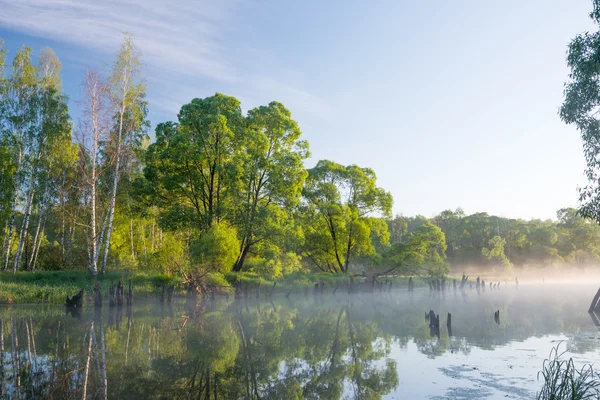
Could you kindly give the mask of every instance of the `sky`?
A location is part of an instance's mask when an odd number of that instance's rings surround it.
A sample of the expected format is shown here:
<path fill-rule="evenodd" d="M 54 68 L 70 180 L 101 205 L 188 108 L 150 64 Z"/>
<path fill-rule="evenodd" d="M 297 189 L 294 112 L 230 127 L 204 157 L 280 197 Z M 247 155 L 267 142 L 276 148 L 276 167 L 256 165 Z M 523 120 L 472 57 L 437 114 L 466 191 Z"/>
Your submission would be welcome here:
<path fill-rule="evenodd" d="M 418 1 L 378 0 L 283 1 L 275 0 L 197 0 L 0 0 L 0 33 L 11 58 L 21 44 L 32 47 L 36 53 L 44 46 L 52 47 L 62 61 L 64 87 L 71 100 L 71 115 L 76 119 L 82 79 L 87 67 L 107 73 L 125 32 L 132 34 L 143 55 L 143 72 L 148 85 L 149 115 L 152 125 L 177 118 L 179 107 L 193 99 L 211 96 L 218 91 L 239 98 L 245 111 L 277 99 L 290 109 L 313 153 L 305 165 L 310 166 L 323 159 L 375 169 L 378 185 L 393 193 L 395 214 L 433 216 L 443 210 L 460 207 L 468 214 L 481 211 L 512 218 L 555 218 L 558 208 L 577 206 L 577 187 L 585 184 L 585 166 L 580 135 L 574 127 L 566 125 L 557 117 L 569 71 L 564 60 L 568 43 L 576 34 L 597 29 L 589 18 L 592 0 Z"/>

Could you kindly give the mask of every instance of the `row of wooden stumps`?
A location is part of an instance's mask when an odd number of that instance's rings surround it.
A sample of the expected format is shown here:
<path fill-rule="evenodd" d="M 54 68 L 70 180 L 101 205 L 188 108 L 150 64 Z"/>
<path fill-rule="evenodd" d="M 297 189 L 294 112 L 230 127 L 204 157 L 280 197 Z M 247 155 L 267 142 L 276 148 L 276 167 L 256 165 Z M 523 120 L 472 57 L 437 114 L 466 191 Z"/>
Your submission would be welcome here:
<path fill-rule="evenodd" d="M 451 286 L 456 292 L 457 289 L 464 290 L 468 283 L 468 287 L 471 291 L 474 287 L 478 292 L 482 291 L 485 292 L 487 286 L 490 290 L 499 290 L 500 288 L 501 282 L 490 282 L 488 287 L 485 281 L 477 277 L 475 284 L 469 280 L 469 276 L 463 274 L 461 280 L 459 284 L 457 284 L 457 281 L 453 279 L 451 284 L 449 281 L 447 284 L 445 279 L 434 279 L 428 281 L 429 285 L 430 291 L 441 291 L 450 290 Z M 409 278 L 409 291 L 413 291 L 414 287 L 412 284 L 412 278 Z"/>
<path fill-rule="evenodd" d="M 429 323 L 430 333 L 431 336 L 437 336 L 439 339 L 440 333 L 440 318 L 439 314 L 435 314 L 434 310 L 429 310 L 431 311 L 425 313 L 425 320 Z M 450 312 L 447 315 L 446 325 L 448 332 L 449 336 L 452 336 L 452 316 Z M 500 310 L 494 311 L 494 320 L 496 324 L 500 325 Z"/>
<path fill-rule="evenodd" d="M 109 290 L 108 297 L 109 307 L 120 306 L 118 307 L 122 307 L 126 302 L 127 306 L 131 306 L 133 302 L 133 288 L 131 280 L 128 283 L 128 289 L 125 293 L 125 288 L 120 280 L 119 280 L 117 285 L 112 284 L 109 286 Z M 95 307 L 102 307 L 103 302 L 101 286 L 99 282 L 100 281 L 96 281 L 94 289 L 95 294 L 94 299 L 94 303 Z"/>
<path fill-rule="evenodd" d="M 253 288 L 250 284 L 243 285 L 242 281 L 238 281 L 234 289 L 234 295 L 235 299 L 246 298 L 251 298 L 254 296 L 258 300 L 263 292 L 265 298 L 271 298 L 274 292 L 277 282 L 274 282 L 270 288 L 264 288 L 261 293 L 261 284 L 259 283 L 254 286 L 254 294 L 253 292 Z"/>
<path fill-rule="evenodd" d="M 168 287 L 163 284 L 162 286 L 160 299 L 160 303 L 164 303 L 166 299 L 167 304 L 168 303 L 172 303 L 173 296 L 174 290 L 174 286 L 172 285 L 168 286 Z"/>
<path fill-rule="evenodd" d="M 435 336 L 439 338 L 440 334 L 440 319 L 439 314 L 436 315 L 434 311 L 430 309 L 429 313 L 425 313 L 425 321 L 429 322 L 430 334 L 431 336 Z M 447 315 L 446 325 L 448 330 L 449 336 L 452 336 L 452 326 L 451 315 L 449 312 Z"/>
<path fill-rule="evenodd" d="M 349 294 L 361 292 L 391 292 L 393 285 L 392 281 L 377 281 L 374 276 L 370 281 L 367 280 L 362 282 L 356 283 L 352 277 L 349 283 L 339 283 L 334 286 L 329 286 L 324 282 L 315 283 L 312 289 L 308 286 L 304 288 L 304 294 L 307 298 L 311 292 L 315 296 L 324 295 L 327 289 L 331 289 L 331 293 L 336 294 L 339 289 L 346 290 Z M 265 299 L 269 299 L 273 296 L 278 282 L 274 282 L 270 287 L 264 287 L 259 283 L 254 285 L 248 284 L 238 281 L 234 288 L 234 295 L 235 299 L 249 299 L 254 298 L 259 299 L 263 294 Z M 284 297 L 289 298 L 294 290 L 294 286 L 290 286 Z M 412 278 L 409 278 L 409 291 L 413 291 L 414 287 L 412 282 Z"/>

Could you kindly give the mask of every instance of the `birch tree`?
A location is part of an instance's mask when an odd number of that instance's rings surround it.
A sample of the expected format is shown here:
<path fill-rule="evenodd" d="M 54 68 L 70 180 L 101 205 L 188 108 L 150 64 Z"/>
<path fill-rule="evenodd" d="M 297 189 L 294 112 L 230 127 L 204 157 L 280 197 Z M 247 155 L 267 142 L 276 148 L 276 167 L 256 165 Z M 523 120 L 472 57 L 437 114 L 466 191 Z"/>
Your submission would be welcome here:
<path fill-rule="evenodd" d="M 36 191 L 40 186 L 48 188 L 39 178 L 53 160 L 54 156 L 52 152 L 54 144 L 65 139 L 69 140 L 71 132 L 71 122 L 68 114 L 67 99 L 61 89 L 60 71 L 61 67 L 58 58 L 50 48 L 43 48 L 41 53 L 34 77 L 35 81 L 33 93 L 30 100 L 30 116 L 31 122 L 24 148 L 27 155 L 27 167 L 28 183 L 26 183 L 26 201 L 17 250 L 13 267 L 13 273 L 20 268 L 22 254 L 27 238 L 30 220 Z M 38 191 L 38 196 L 43 199 L 45 194 Z"/>
<path fill-rule="evenodd" d="M 115 110 L 114 127 L 111 137 L 111 146 L 113 161 L 113 169 L 112 184 L 108 209 L 108 221 L 102 267 L 102 273 L 106 273 L 106 267 L 110 246 L 111 232 L 112 234 L 115 208 L 122 158 L 129 148 L 135 141 L 135 136 L 147 130 L 145 93 L 146 87 L 140 76 L 140 60 L 141 54 L 130 36 L 126 36 L 117 54 L 109 81 L 110 85 L 110 93 L 112 104 Z"/>
<path fill-rule="evenodd" d="M 36 87 L 36 71 L 31 62 L 31 47 L 21 47 L 15 57 L 12 64 L 12 72 L 6 84 L 6 92 L 4 100 L 5 130 L 4 134 L 13 150 L 15 167 L 14 171 L 13 186 L 10 216 L 5 232 L 6 242 L 3 255 L 4 271 L 9 267 L 15 225 L 16 213 L 22 184 L 26 179 L 23 166 L 33 127 L 33 122 L 32 112 Z"/>
<path fill-rule="evenodd" d="M 103 172 L 103 156 L 104 146 L 108 137 L 111 110 L 108 87 L 97 72 L 87 71 L 83 84 L 84 90 L 84 97 L 82 103 L 83 121 L 78 133 L 78 139 L 80 143 L 80 160 L 83 188 L 84 203 L 88 209 L 87 235 L 88 249 L 88 269 L 93 276 L 97 276 L 99 254 L 103 238 L 104 230 L 99 224 L 98 190 L 99 180 Z"/>

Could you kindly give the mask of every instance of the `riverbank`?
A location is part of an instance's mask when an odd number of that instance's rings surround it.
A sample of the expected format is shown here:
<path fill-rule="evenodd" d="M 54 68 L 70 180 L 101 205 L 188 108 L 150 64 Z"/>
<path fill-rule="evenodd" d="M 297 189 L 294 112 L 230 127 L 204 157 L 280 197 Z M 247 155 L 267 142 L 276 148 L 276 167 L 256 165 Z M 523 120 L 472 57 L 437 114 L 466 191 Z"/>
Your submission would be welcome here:
<path fill-rule="evenodd" d="M 66 296 L 74 296 L 82 287 L 85 291 L 86 303 L 91 305 L 95 280 L 84 270 L 80 271 L 26 272 L 20 272 L 16 274 L 5 272 L 0 273 L 0 304 L 14 303 L 25 304 L 64 304 Z M 349 283 L 353 278 L 355 282 L 365 281 L 365 277 L 340 274 L 314 273 L 294 273 L 281 278 L 269 279 L 250 272 L 241 273 L 211 274 L 207 276 L 209 282 L 213 284 L 221 294 L 233 293 L 233 289 L 237 282 L 255 291 L 259 284 L 263 290 L 273 291 L 273 295 L 292 293 L 300 293 L 312 288 L 317 284 L 325 284 L 329 289 Z M 109 285 L 120 281 L 127 282 L 131 279 L 135 296 L 159 295 L 163 286 L 174 286 L 177 294 L 183 294 L 185 290 L 182 277 L 177 275 L 151 274 L 128 271 L 113 271 L 98 276 L 103 292 L 107 294 Z M 384 278 L 380 281 L 392 282 L 393 287 L 401 287 L 406 288 L 408 284 L 408 277 Z M 414 278 L 415 287 L 427 286 L 427 280 L 423 278 Z"/>

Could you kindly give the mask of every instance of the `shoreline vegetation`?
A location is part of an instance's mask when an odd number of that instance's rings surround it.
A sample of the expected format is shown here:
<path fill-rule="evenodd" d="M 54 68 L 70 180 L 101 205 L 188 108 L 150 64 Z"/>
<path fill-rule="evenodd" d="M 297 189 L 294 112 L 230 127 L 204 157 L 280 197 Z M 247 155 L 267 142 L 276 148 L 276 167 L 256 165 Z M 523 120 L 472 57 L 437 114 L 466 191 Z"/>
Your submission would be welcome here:
<path fill-rule="evenodd" d="M 36 272 L 0 273 L 0 304 L 59 304 L 64 305 L 66 296 L 74 296 L 79 290 L 84 289 L 84 306 L 93 306 L 94 286 L 96 281 L 100 282 L 104 298 L 108 298 L 107 294 L 109 285 L 116 284 L 120 279 L 125 285 L 131 280 L 136 297 L 160 296 L 162 287 L 175 286 L 175 295 L 184 296 L 187 290 L 180 277 L 157 274 L 149 274 L 126 271 L 112 271 L 93 279 L 86 270 L 78 271 Z M 319 273 L 301 273 L 289 275 L 281 278 L 266 279 L 254 273 L 243 273 L 211 274 L 205 279 L 216 288 L 215 293 L 222 296 L 234 294 L 236 282 L 239 282 L 253 291 L 252 298 L 259 283 L 264 292 L 273 290 L 273 296 L 285 295 L 289 292 L 303 295 L 306 289 L 312 290 L 315 284 L 325 284 L 328 290 L 353 282 L 363 282 L 367 279 L 363 276 Z M 392 283 L 394 288 L 408 288 L 408 277 L 381 278 L 380 282 Z M 427 277 L 413 277 L 414 287 L 427 287 Z"/>

